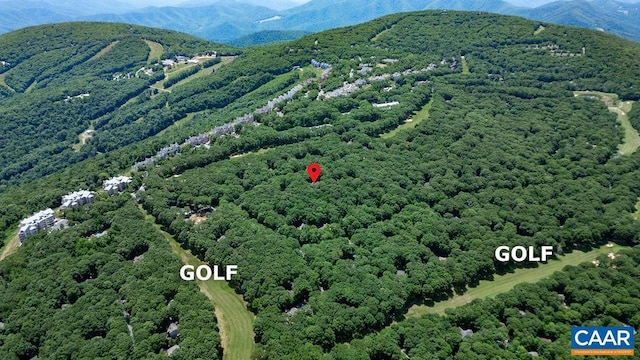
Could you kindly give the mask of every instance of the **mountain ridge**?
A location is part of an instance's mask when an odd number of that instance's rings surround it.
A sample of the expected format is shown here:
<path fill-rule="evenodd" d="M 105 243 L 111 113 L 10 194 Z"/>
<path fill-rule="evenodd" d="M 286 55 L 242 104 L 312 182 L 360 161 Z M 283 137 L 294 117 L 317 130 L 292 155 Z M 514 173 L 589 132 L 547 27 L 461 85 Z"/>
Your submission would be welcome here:
<path fill-rule="evenodd" d="M 122 5 L 117 12 L 105 13 L 99 9 L 114 7 L 107 4 L 84 10 L 91 13 L 73 15 L 71 9 L 62 5 L 58 6 L 62 11 L 51 5 L 41 10 L 30 7 L 28 11 L 23 9 L 34 1 L 23 4 L 17 9 L 7 9 L 0 14 L 0 32 L 49 21 L 57 22 L 79 20 L 124 22 L 147 26 L 160 27 L 184 32 L 218 42 L 232 42 L 244 36 L 265 31 L 301 31 L 312 32 L 359 23 L 392 13 L 430 9 L 440 9 L 495 12 L 501 14 L 522 16 L 533 20 L 599 29 L 640 42 L 640 25 L 639 4 L 628 1 L 594 0 L 557 1 L 533 8 L 527 8 L 499 0 L 450 1 L 436 0 L 401 1 L 381 0 L 368 1 L 358 0 L 335 0 L 329 1 L 313 0 L 290 9 L 283 2 L 278 10 L 260 6 L 260 2 L 212 1 L 195 1 L 184 6 L 154 7 L 124 11 L 127 7 Z M 273 17 L 274 21 L 261 21 Z"/>

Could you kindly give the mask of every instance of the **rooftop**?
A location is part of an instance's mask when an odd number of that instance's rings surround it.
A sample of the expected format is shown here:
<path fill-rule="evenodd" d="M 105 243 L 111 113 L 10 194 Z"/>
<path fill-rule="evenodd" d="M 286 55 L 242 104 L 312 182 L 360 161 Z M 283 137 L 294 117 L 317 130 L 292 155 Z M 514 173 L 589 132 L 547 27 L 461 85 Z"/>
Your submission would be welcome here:
<path fill-rule="evenodd" d="M 31 216 L 22 220 L 20 223 L 21 226 L 27 225 L 39 222 L 47 218 L 52 217 L 54 216 L 54 212 L 50 207 L 46 209 L 35 213 Z"/>

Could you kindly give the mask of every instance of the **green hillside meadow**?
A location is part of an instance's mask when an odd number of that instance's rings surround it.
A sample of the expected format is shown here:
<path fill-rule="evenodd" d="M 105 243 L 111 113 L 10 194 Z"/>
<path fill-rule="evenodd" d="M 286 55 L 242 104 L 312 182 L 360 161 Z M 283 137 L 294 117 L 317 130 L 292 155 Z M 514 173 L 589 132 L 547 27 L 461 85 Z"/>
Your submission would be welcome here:
<path fill-rule="evenodd" d="M 604 33 L 479 12 L 427 11 L 390 15 L 364 24 L 308 35 L 296 41 L 239 49 L 171 31 L 111 23 L 68 23 L 27 28 L 0 36 L 0 240 L 0 359 L 351 359 L 569 359 L 571 325 L 640 326 L 640 254 L 636 208 L 640 191 L 640 156 L 637 131 L 640 127 L 640 45 Z M 48 207 L 68 223 L 63 229 L 37 232 L 19 245 L 19 220 Z M 553 247 L 554 258 L 545 264 L 495 260 L 494 249 L 500 246 Z M 183 264 L 238 265 L 238 273 L 229 280 L 183 281 L 179 275 Z M 95 191 L 91 204 L 62 208 L 62 195 L 82 189 Z M 114 176 L 132 177 L 123 191 L 109 195 L 102 182 Z M 312 182 L 305 171 L 312 161 L 323 167 L 318 182 Z"/>

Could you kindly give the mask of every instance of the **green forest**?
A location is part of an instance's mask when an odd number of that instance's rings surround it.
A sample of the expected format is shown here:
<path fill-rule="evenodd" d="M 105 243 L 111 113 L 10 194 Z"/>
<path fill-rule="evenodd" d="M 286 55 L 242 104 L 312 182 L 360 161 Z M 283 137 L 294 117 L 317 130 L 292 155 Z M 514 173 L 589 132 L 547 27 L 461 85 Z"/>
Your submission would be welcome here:
<path fill-rule="evenodd" d="M 140 359 L 163 358 L 162 353 L 180 341 L 180 351 L 172 357 L 184 359 L 207 358 L 221 358 L 222 351 L 212 306 L 197 288 L 181 281 L 178 272 L 180 261 L 173 256 L 167 242 L 148 225 L 127 194 L 115 198 L 105 199 L 86 209 L 75 209 L 65 214 L 71 225 L 68 230 L 43 236 L 39 234 L 24 244 L 17 253 L 0 262 L 0 271 L 3 281 L 1 308 L 3 326 L 0 357 L 4 359 L 45 358 L 66 358 L 72 356 L 79 359 L 111 358 L 116 359 Z M 170 338 L 166 332 L 171 323 L 178 323 L 179 339 Z"/>
<path fill-rule="evenodd" d="M 255 343 L 247 359 L 487 359 L 568 358 L 571 325 L 640 325 L 638 224 L 636 204 L 640 195 L 640 152 L 619 153 L 627 130 L 601 98 L 573 93 L 586 90 L 612 93 L 633 105 L 626 115 L 632 127 L 640 130 L 640 45 L 600 32 L 547 24 L 511 17 L 483 13 L 430 11 L 391 15 L 364 24 L 308 35 L 298 40 L 236 50 L 173 32 L 123 25 L 80 23 L 37 27 L 0 36 L 0 59 L 10 63 L 8 70 L 0 67 L 1 160 L 0 229 L 7 245 L 16 234 L 19 220 L 49 206 L 69 221 L 68 229 L 38 233 L 0 262 L 0 352 L 2 359 L 59 358 L 245 358 L 221 325 L 219 316 L 229 309 L 199 293 L 197 284 L 179 280 L 181 261 L 172 244 L 212 265 L 238 265 L 238 273 L 228 283 L 255 319 L 246 342 Z M 463 293 L 483 280 L 535 264 L 496 261 L 493 254 L 497 246 L 552 246 L 556 255 L 598 248 L 612 242 L 629 249 L 598 257 L 597 263 L 575 264 L 537 283 L 519 285 L 508 292 L 449 310 L 443 315 L 410 316 L 407 310 L 416 304 L 428 305 Z M 230 59 L 167 71 L 158 60 L 213 52 Z M 60 212 L 61 196 L 84 187 L 98 192 L 94 203 Z M 116 175 L 130 175 L 133 181 L 123 193 L 109 198 L 101 189 L 103 180 Z M 304 169 L 313 161 L 324 169 L 317 183 L 311 183 Z M 172 143 L 180 144 L 180 152 L 171 156 L 155 155 Z M 94 132 L 77 150 L 78 136 L 89 128 Z M 208 138 L 206 144 L 191 145 L 187 140 L 199 134 Z M 171 323 L 178 323 L 178 337 L 166 334 Z M 151 165 L 139 168 L 132 165 L 155 156 Z M 34 39 L 21 52 L 25 38 Z"/>

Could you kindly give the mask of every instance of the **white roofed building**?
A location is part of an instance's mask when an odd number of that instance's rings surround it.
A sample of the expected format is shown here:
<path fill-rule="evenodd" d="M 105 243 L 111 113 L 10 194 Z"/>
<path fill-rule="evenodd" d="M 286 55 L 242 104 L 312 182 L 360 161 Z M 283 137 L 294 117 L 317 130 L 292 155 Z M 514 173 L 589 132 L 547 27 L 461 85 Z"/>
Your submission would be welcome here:
<path fill-rule="evenodd" d="M 22 220 L 20 223 L 18 235 L 19 236 L 20 244 L 24 242 L 28 236 L 33 235 L 42 230 L 53 226 L 55 222 L 55 216 L 53 211 L 50 207 L 46 209 L 35 213 L 31 216 Z"/>
<path fill-rule="evenodd" d="M 71 193 L 62 197 L 62 202 L 61 209 L 63 210 L 68 208 L 81 206 L 92 202 L 94 197 L 94 192 L 86 190 L 82 190 L 75 192 Z"/>
<path fill-rule="evenodd" d="M 114 177 L 104 181 L 103 184 L 103 188 L 107 194 L 112 195 L 119 192 L 123 191 L 128 184 L 132 181 L 131 177 L 123 176 L 117 176 L 119 177 Z"/>

